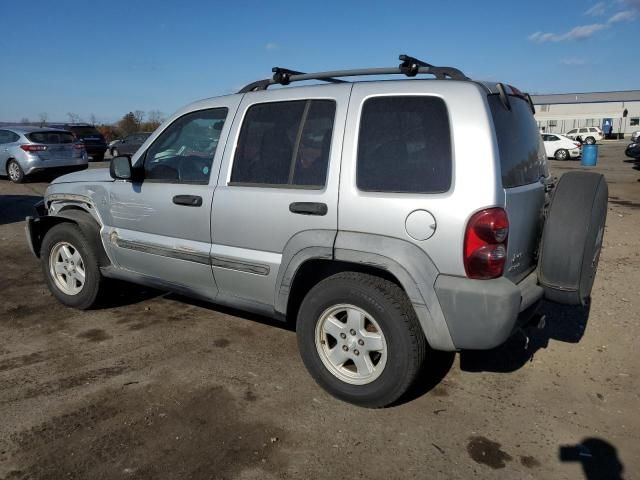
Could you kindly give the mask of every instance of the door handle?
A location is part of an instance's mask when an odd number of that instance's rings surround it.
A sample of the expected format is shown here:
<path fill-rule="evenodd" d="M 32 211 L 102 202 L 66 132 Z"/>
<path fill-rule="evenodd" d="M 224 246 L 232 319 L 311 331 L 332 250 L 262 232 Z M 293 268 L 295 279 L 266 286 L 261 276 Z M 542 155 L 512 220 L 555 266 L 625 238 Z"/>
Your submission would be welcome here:
<path fill-rule="evenodd" d="M 312 215 L 323 216 L 327 214 L 328 209 L 326 203 L 306 202 L 294 202 L 289 205 L 290 212 L 297 214 L 308 215 Z"/>
<path fill-rule="evenodd" d="M 202 197 L 193 195 L 177 195 L 173 197 L 173 203 L 177 205 L 182 205 L 186 206 L 199 207 L 203 204 Z"/>

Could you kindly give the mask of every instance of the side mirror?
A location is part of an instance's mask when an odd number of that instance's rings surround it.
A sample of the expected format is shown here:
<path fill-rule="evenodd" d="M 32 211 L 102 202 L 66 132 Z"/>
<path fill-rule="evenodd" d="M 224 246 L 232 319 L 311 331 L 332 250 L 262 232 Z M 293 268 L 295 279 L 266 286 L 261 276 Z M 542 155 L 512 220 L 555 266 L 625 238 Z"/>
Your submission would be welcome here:
<path fill-rule="evenodd" d="M 116 179 L 127 180 L 131 180 L 133 176 L 132 172 L 131 159 L 129 156 L 118 156 L 111 159 L 110 166 L 110 174 L 112 178 Z"/>

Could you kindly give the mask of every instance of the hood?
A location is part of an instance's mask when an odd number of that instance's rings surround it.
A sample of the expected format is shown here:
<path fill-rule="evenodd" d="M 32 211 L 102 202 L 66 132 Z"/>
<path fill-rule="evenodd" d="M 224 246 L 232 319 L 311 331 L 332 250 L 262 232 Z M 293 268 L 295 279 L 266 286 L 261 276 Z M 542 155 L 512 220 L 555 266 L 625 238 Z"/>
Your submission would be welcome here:
<path fill-rule="evenodd" d="M 113 182 L 114 180 L 111 176 L 108 168 L 93 168 L 64 175 L 57 178 L 50 183 L 53 184 L 70 183 L 81 182 Z"/>

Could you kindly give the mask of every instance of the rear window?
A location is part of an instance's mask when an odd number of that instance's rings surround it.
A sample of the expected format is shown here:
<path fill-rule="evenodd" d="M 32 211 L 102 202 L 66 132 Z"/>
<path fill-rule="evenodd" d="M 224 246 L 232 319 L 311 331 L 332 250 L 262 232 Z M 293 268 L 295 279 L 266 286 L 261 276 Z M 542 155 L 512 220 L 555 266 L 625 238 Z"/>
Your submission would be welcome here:
<path fill-rule="evenodd" d="M 449 121 L 446 105 L 440 97 L 398 96 L 396 97 L 378 97 L 369 99 L 363 104 L 358 144 L 357 169 L 357 185 L 360 190 L 382 192 L 417 193 L 432 193 L 445 192 L 450 188 L 452 172 L 452 153 Z"/>
<path fill-rule="evenodd" d="M 489 95 L 488 99 L 494 123 L 499 150 L 503 188 L 511 188 L 538 182 L 541 176 L 547 176 L 547 170 L 544 150 L 539 132 L 533 115 L 527 102 L 519 97 L 510 96 L 511 110 L 505 109 L 498 95 L 495 95 Z"/>
<path fill-rule="evenodd" d="M 61 132 L 52 131 L 48 132 L 34 132 L 26 135 L 29 140 L 36 143 L 49 144 L 66 144 L 74 142 L 74 138 L 72 134 L 68 132 Z"/>

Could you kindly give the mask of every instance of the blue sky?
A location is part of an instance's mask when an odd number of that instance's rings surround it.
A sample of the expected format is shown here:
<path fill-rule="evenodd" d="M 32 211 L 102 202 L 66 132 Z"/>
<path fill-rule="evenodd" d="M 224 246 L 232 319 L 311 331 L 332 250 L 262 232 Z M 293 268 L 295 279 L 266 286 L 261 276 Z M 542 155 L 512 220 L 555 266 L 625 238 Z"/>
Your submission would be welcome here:
<path fill-rule="evenodd" d="M 281 2 L 273 0 L 260 2 L 187 0 L 177 1 L 14 1 L 7 1 L 2 5 L 3 32 L 0 38 L 0 121 L 37 120 L 41 112 L 47 112 L 49 120 L 66 120 L 69 111 L 88 121 L 92 114 L 101 122 L 113 122 L 130 110 L 159 110 L 167 115 L 192 100 L 230 93 L 249 82 L 268 76 L 273 65 L 311 71 L 341 68 L 396 65 L 398 53 L 407 53 L 435 64 L 455 65 L 473 78 L 505 81 L 531 93 L 548 93 L 640 89 L 640 63 L 638 53 L 640 26 L 640 0 L 612 0 L 604 3 L 592 0 L 543 1 L 447 1 L 343 1 Z"/>

